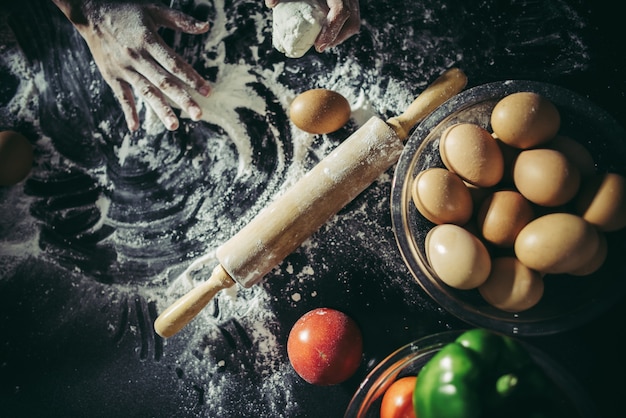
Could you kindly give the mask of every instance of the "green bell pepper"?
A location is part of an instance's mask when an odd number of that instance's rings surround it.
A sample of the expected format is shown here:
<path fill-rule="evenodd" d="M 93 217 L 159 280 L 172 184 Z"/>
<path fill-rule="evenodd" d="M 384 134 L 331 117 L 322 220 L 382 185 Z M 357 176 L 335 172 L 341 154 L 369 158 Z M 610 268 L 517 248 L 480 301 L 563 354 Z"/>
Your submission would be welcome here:
<path fill-rule="evenodd" d="M 556 417 L 555 387 L 551 380 L 535 362 L 525 348 L 512 338 L 482 329 L 473 329 L 463 333 L 452 343 L 446 345 L 433 356 L 419 372 L 413 396 L 413 405 L 418 418 L 477 418 L 500 417 Z"/>

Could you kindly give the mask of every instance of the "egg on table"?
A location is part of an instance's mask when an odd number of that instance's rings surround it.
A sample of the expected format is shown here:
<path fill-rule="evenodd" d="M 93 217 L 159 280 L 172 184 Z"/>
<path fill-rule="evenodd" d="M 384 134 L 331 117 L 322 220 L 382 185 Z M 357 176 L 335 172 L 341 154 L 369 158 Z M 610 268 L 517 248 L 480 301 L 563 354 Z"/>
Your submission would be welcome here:
<path fill-rule="evenodd" d="M 345 125 L 351 117 L 351 108 L 347 99 L 339 93 L 328 89 L 319 88 L 306 91 L 298 95 L 291 103 L 289 109 L 289 116 L 291 120 L 297 127 L 306 132 L 314 134 L 328 134 L 336 131 Z"/>

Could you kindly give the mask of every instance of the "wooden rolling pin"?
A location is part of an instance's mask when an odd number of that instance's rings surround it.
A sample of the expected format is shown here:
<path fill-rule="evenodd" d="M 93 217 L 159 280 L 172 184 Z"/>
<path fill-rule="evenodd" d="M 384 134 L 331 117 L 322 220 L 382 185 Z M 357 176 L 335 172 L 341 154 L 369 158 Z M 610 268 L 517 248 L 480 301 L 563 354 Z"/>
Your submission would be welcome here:
<path fill-rule="evenodd" d="M 164 338 L 169 338 L 178 332 L 198 314 L 219 291 L 231 287 L 236 283 L 247 288 L 257 283 L 286 257 L 296 249 L 327 221 L 371 184 L 397 161 L 403 149 L 403 143 L 413 126 L 445 101 L 459 92 L 466 86 L 467 78 L 461 70 L 454 68 L 447 71 L 417 97 L 404 113 L 385 122 L 374 116 L 315 166 L 315 167 L 259 213 L 255 218 L 234 236 L 217 249 L 216 256 L 219 263 L 214 269 L 209 279 L 197 286 L 172 304 L 154 322 L 155 331 Z"/>

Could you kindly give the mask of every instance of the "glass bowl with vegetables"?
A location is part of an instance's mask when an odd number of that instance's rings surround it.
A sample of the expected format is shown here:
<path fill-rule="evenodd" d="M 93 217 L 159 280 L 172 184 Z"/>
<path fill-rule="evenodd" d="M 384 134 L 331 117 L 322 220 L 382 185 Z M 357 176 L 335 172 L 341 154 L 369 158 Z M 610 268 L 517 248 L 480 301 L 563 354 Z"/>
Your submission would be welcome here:
<path fill-rule="evenodd" d="M 596 408 L 586 393 L 569 373 L 540 350 L 514 337 L 480 328 L 466 330 L 442 332 L 421 338 L 396 350 L 372 369 L 360 385 L 347 408 L 344 418 L 392 418 L 417 416 L 421 418 L 470 417 L 557 417 L 582 418 L 597 416 Z"/>
<path fill-rule="evenodd" d="M 451 313 L 471 325 L 513 335 L 547 335 L 574 328 L 598 317 L 626 295 L 626 266 L 622 256 L 626 250 L 626 132 L 611 116 L 585 98 L 559 86 L 532 81 L 514 80 L 481 85 L 464 91 L 449 100 L 424 119 L 409 138 L 397 164 L 392 185 L 391 209 L 394 232 L 401 254 L 413 276 L 430 297 Z"/>

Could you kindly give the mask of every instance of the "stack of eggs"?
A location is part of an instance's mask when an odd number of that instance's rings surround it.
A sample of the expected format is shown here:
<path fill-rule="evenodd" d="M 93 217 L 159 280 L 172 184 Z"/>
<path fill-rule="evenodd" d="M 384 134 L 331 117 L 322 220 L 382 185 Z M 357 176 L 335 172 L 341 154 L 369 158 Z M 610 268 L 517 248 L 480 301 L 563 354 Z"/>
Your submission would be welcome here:
<path fill-rule="evenodd" d="M 593 157 L 580 142 L 559 134 L 561 120 L 559 111 L 551 101 L 534 92 L 517 92 L 504 97 L 495 105 L 490 116 L 491 132 L 478 124 L 458 122 L 445 129 L 439 139 L 439 151 L 444 167 L 433 167 L 420 172 L 412 182 L 411 197 L 418 211 L 435 225 L 428 233 L 425 244 L 428 263 L 440 279 L 449 286 L 459 289 L 476 289 L 489 304 L 504 311 L 521 312 L 537 304 L 544 293 L 544 279 L 547 274 L 589 275 L 601 267 L 607 256 L 606 234 L 626 227 L 626 178 L 616 173 L 596 173 Z"/>

